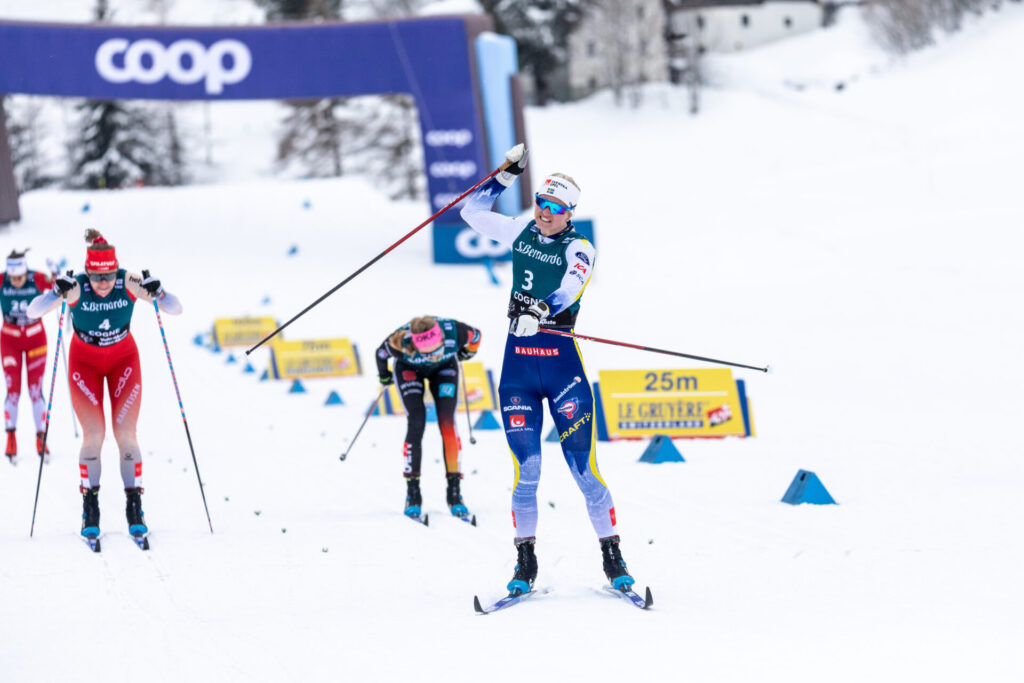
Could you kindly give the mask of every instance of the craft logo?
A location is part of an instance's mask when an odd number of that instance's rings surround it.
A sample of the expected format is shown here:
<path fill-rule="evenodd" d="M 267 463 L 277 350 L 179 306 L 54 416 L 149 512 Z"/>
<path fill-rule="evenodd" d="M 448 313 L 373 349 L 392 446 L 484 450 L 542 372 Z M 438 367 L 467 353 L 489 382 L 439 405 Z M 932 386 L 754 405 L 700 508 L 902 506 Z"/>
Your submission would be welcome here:
<path fill-rule="evenodd" d="M 573 398 L 566 401 L 559 407 L 557 412 L 563 415 L 568 419 L 573 419 L 579 408 L 579 404 L 577 398 Z"/>
<path fill-rule="evenodd" d="M 524 428 L 526 425 L 526 419 L 525 415 L 514 414 L 509 416 L 509 424 L 511 428 Z"/>
<path fill-rule="evenodd" d="M 166 47 L 157 40 L 143 39 L 132 42 L 123 38 L 113 38 L 102 43 L 97 50 L 94 61 L 97 72 L 106 81 L 119 84 L 133 82 L 150 85 L 167 78 L 180 85 L 191 85 L 203 81 L 207 93 L 213 95 L 222 93 L 225 85 L 237 84 L 249 75 L 252 65 L 252 56 L 247 46 L 238 40 L 219 40 L 207 47 L 195 40 L 179 40 Z M 226 56 L 230 65 L 225 65 Z"/>
<path fill-rule="evenodd" d="M 709 410 L 707 414 L 709 426 L 714 426 L 725 423 L 732 419 L 732 415 L 731 410 L 728 404 L 724 404 L 720 407 L 715 409 Z"/>
<path fill-rule="evenodd" d="M 555 348 L 525 347 L 515 346 L 514 351 L 517 355 L 536 356 L 550 357 L 553 356 L 559 356 L 559 349 Z"/>

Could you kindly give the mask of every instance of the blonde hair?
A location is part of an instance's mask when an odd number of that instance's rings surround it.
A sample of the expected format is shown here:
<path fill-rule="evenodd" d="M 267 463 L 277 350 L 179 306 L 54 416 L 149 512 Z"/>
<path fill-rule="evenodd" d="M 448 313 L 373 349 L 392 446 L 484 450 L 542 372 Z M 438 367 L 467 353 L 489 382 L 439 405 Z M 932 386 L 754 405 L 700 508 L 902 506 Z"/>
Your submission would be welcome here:
<path fill-rule="evenodd" d="M 398 329 L 388 337 L 388 343 L 393 349 L 404 352 L 410 355 L 417 353 L 417 350 L 413 344 L 411 337 L 404 329 Z M 409 332 L 412 334 L 419 334 L 432 328 L 437 322 L 435 318 L 430 316 L 413 317 L 409 324 Z"/>
<path fill-rule="evenodd" d="M 557 177 L 567 181 L 573 185 L 577 190 L 582 191 L 579 185 L 572 177 L 568 175 L 563 173 L 558 172 L 551 174 L 553 177 Z"/>

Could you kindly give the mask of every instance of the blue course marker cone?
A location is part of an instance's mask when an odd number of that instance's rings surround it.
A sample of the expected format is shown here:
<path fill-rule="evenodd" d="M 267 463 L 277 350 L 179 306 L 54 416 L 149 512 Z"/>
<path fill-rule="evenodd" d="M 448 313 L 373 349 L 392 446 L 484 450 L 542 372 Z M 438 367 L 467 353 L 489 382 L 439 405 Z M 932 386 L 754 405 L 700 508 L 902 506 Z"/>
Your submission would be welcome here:
<path fill-rule="evenodd" d="M 373 416 L 379 416 L 383 413 L 381 413 L 380 402 L 378 402 L 378 403 L 370 414 Z"/>
<path fill-rule="evenodd" d="M 221 352 L 221 348 L 217 342 L 216 339 L 214 339 L 211 346 L 211 351 L 215 353 L 219 353 Z"/>
<path fill-rule="evenodd" d="M 560 442 L 559 434 L 557 428 L 553 427 L 545 439 L 546 442 Z"/>
<path fill-rule="evenodd" d="M 243 370 L 244 373 L 255 373 L 255 370 L 251 363 L 247 361 Z"/>
<path fill-rule="evenodd" d="M 329 394 L 325 402 L 325 405 L 344 405 L 344 403 L 339 395 L 336 391 L 332 390 Z"/>
<path fill-rule="evenodd" d="M 289 390 L 289 393 L 307 393 L 304 387 L 298 378 L 295 378 Z"/>
<path fill-rule="evenodd" d="M 305 199 L 302 204 L 302 208 L 305 210 L 309 210 L 312 206 L 312 202 L 308 199 Z"/>
<path fill-rule="evenodd" d="M 675 446 L 670 438 L 664 435 L 655 435 L 639 459 L 640 462 L 654 463 L 677 462 L 685 462 L 683 457 Z"/>
<path fill-rule="evenodd" d="M 804 503 L 821 505 L 828 504 L 837 504 L 814 472 L 800 469 L 796 475 L 781 501 L 788 504 L 797 505 Z"/>
<path fill-rule="evenodd" d="M 482 411 L 475 423 L 473 424 L 474 429 L 483 430 L 497 430 L 501 429 L 501 425 L 490 411 Z"/>
<path fill-rule="evenodd" d="M 261 305 L 265 306 L 270 304 L 271 303 L 271 299 L 269 296 L 265 296 L 261 301 Z"/>
<path fill-rule="evenodd" d="M 198 346 L 203 346 L 204 344 L 203 338 L 202 334 L 196 334 L 196 335 L 193 340 L 193 343 Z"/>
<path fill-rule="evenodd" d="M 425 422 L 438 422 L 436 404 L 426 404 L 426 411 Z"/>
<path fill-rule="evenodd" d="M 264 369 L 259 379 L 259 381 L 264 381 L 268 380 L 268 370 Z"/>
<path fill-rule="evenodd" d="M 229 353 L 227 357 L 226 362 L 228 364 L 232 364 L 237 362 L 236 357 L 235 359 L 234 355 Z"/>
<path fill-rule="evenodd" d="M 294 244 L 292 245 L 291 245 L 287 252 L 288 257 L 289 256 L 293 256 L 297 254 L 299 250 L 298 245 Z"/>
<path fill-rule="evenodd" d="M 84 213 L 88 213 L 90 210 L 90 205 L 87 201 L 81 208 L 81 212 Z"/>

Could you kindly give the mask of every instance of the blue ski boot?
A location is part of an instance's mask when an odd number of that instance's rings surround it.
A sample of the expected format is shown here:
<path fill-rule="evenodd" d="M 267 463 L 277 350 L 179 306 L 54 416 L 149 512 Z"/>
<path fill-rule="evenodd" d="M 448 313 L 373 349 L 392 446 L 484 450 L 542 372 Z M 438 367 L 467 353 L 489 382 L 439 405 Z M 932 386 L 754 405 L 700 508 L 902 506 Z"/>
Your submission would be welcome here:
<path fill-rule="evenodd" d="M 98 496 L 99 486 L 88 489 L 83 489 L 83 510 L 81 535 L 86 538 L 97 538 L 100 533 L 99 524 L 100 518 L 100 514 L 98 502 Z"/>
<path fill-rule="evenodd" d="M 143 491 L 142 487 L 125 488 L 126 498 L 126 515 L 129 526 L 129 531 L 132 536 L 143 535 L 148 533 L 148 528 L 145 522 L 144 515 L 141 504 L 141 494 Z"/>
<path fill-rule="evenodd" d="M 613 587 L 617 590 L 630 589 L 635 582 L 634 578 L 629 575 L 627 567 L 619 548 L 620 539 L 618 535 L 600 539 L 604 572 Z"/>
<path fill-rule="evenodd" d="M 513 577 L 507 586 L 510 596 L 520 595 L 531 590 L 537 575 L 538 566 L 534 550 L 535 537 L 514 539 L 517 552 L 517 563 Z"/>
<path fill-rule="evenodd" d="M 460 481 L 462 477 L 461 473 L 447 473 L 447 491 L 446 495 L 447 503 L 453 516 L 460 517 L 466 517 L 469 513 L 468 509 L 463 502 L 460 490 Z"/>
<path fill-rule="evenodd" d="M 405 502 L 405 507 L 404 514 L 411 517 L 420 517 L 421 513 L 422 498 L 419 483 L 419 477 L 407 477 L 407 496 Z"/>

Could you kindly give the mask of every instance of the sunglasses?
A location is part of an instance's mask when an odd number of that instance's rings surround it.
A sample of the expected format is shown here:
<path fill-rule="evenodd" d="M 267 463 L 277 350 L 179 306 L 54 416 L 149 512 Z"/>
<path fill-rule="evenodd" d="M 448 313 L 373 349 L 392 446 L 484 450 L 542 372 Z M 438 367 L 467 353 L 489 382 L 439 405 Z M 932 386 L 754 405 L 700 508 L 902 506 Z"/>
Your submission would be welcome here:
<path fill-rule="evenodd" d="M 545 209 L 549 210 L 552 215 L 560 215 L 570 210 L 568 206 L 543 198 L 538 193 L 535 197 L 536 204 L 539 209 L 543 211 Z"/>
<path fill-rule="evenodd" d="M 117 276 L 117 272 L 104 273 L 89 274 L 89 280 L 94 283 L 105 282 L 111 282 L 115 280 Z"/>

